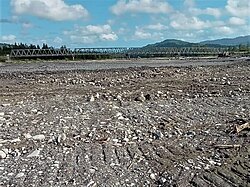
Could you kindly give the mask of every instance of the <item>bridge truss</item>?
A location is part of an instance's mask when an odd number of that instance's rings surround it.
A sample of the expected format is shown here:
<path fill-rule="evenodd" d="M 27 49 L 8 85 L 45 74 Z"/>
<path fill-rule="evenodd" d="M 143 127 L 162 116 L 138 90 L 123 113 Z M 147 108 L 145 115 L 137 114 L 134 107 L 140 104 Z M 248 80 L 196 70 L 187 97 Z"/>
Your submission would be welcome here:
<path fill-rule="evenodd" d="M 72 56 L 73 53 L 72 52 L 70 49 L 12 49 L 10 55 L 11 58 L 31 57 L 45 57 L 62 56 Z"/>
<path fill-rule="evenodd" d="M 101 54 L 105 55 L 106 54 L 125 54 L 133 50 L 138 48 L 131 48 L 119 47 L 117 48 L 76 48 L 74 49 L 74 53 L 75 55 L 79 55 L 84 54 L 84 55 Z"/>
<path fill-rule="evenodd" d="M 119 48 L 76 48 L 72 51 L 73 50 L 62 48 L 64 49 L 12 49 L 11 51 L 10 58 L 25 58 L 38 57 L 36 58 L 43 57 L 72 57 L 92 55 L 111 55 L 116 56 L 114 55 L 135 56 L 146 56 L 169 55 L 171 56 L 176 55 L 184 56 L 205 55 L 218 55 L 227 52 L 227 48 L 221 48 L 199 47 L 188 47 L 174 48 L 166 47 L 146 48 L 148 47 L 140 48 L 127 48 L 121 47 Z"/>

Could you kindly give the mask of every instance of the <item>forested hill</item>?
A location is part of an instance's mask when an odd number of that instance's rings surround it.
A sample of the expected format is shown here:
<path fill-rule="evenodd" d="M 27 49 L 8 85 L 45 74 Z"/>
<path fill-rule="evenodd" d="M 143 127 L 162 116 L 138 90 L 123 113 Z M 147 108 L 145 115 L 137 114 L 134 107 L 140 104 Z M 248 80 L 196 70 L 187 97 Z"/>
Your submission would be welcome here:
<path fill-rule="evenodd" d="M 228 46 L 243 45 L 249 45 L 250 43 L 250 35 L 246 35 L 248 36 L 242 36 L 234 38 L 228 38 L 213 40 L 211 40 L 200 42 L 200 44 L 211 44 L 209 45 L 214 44 Z"/>
<path fill-rule="evenodd" d="M 213 44 L 207 44 L 193 43 L 180 40 L 174 39 L 166 39 L 168 40 L 164 40 L 164 41 L 153 44 L 148 44 L 150 45 L 145 46 L 145 48 L 149 48 L 162 47 L 178 47 L 176 48 L 181 47 L 199 47 L 203 46 L 208 47 L 221 47 L 221 45 Z"/>
<path fill-rule="evenodd" d="M 232 46 L 245 45 L 249 45 L 250 43 L 250 35 L 246 36 L 243 36 L 235 38 L 228 38 L 215 40 L 211 40 L 195 43 L 193 43 L 181 40 L 173 39 L 167 39 L 161 42 L 158 42 L 154 44 L 150 44 L 145 46 L 146 48 L 155 47 L 203 47 L 219 47 Z"/>

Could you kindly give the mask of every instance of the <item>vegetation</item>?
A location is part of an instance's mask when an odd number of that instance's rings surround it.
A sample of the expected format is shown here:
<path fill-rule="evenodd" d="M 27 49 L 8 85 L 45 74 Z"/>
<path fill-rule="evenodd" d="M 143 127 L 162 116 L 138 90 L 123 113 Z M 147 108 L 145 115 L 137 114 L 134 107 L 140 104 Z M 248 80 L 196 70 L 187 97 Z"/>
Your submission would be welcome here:
<path fill-rule="evenodd" d="M 16 43 L 14 44 L 0 44 L 0 56 L 4 56 L 10 54 L 12 49 L 54 49 L 54 47 L 50 46 L 50 48 L 47 44 L 43 43 L 42 46 L 31 44 L 27 45 L 29 44 L 20 43 Z M 63 49 L 61 48 L 66 48 L 66 47 L 65 45 L 60 48 Z"/>

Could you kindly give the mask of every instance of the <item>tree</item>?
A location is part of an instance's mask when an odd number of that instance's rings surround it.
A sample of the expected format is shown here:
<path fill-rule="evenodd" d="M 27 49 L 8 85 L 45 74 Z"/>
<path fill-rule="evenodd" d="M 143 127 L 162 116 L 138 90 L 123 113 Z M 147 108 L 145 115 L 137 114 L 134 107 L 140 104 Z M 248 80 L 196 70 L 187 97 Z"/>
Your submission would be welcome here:
<path fill-rule="evenodd" d="M 18 47 L 17 43 L 15 41 L 15 45 L 14 43 L 13 49 L 17 49 Z"/>
<path fill-rule="evenodd" d="M 66 45 L 63 45 L 59 48 L 62 49 L 67 49 Z"/>
<path fill-rule="evenodd" d="M 30 44 L 28 48 L 31 49 L 36 49 L 36 45 Z"/>
<path fill-rule="evenodd" d="M 43 44 L 42 49 L 48 49 L 48 45 L 44 43 Z"/>

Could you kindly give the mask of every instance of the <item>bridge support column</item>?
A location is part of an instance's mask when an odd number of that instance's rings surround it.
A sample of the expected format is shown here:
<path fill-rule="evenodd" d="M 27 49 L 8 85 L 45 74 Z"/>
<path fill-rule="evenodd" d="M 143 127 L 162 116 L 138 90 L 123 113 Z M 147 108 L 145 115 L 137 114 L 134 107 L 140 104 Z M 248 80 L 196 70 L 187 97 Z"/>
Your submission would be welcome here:
<path fill-rule="evenodd" d="M 10 55 L 8 53 L 6 56 L 7 61 L 10 61 Z"/>

